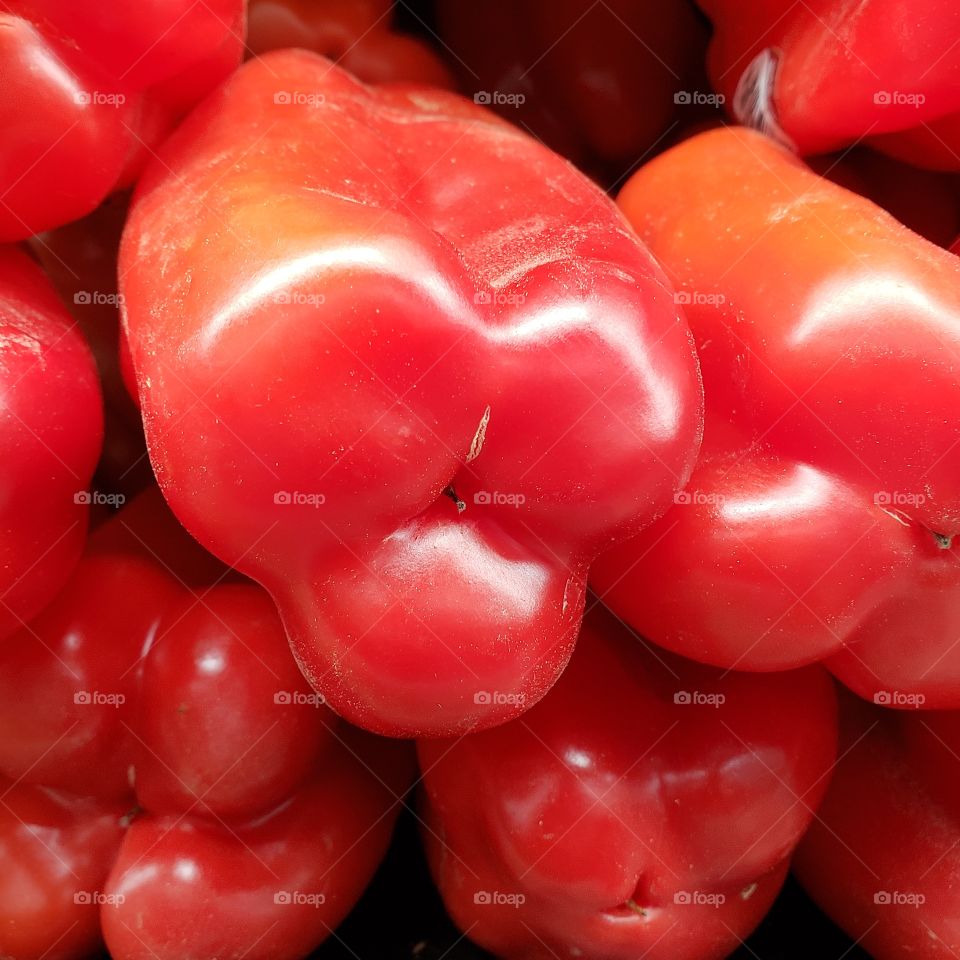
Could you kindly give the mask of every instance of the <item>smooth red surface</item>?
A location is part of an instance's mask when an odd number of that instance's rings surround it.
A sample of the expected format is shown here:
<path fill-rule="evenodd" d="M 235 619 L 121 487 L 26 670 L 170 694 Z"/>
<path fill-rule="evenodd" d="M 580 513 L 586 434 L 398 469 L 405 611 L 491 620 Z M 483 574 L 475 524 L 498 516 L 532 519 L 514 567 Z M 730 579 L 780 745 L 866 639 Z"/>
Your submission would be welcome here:
<path fill-rule="evenodd" d="M 443 91 L 368 89 L 314 54 L 290 50 L 249 62 L 179 129 L 140 185 L 120 252 L 125 318 L 152 462 L 169 504 L 191 532 L 220 557 L 261 582 L 276 599 L 302 669 L 337 712 L 361 726 L 392 735 L 438 735 L 490 726 L 522 712 L 545 693 L 568 659 L 583 608 L 586 567 L 601 545 L 623 538 L 662 512 L 691 469 L 700 434 L 700 382 L 687 328 L 659 269 L 603 195 L 564 161 L 480 108 Z"/>
<path fill-rule="evenodd" d="M 806 890 L 828 915 L 877 960 L 898 960 L 906 956 L 920 960 L 939 960 L 960 951 L 960 902 L 957 891 L 960 880 L 960 778 L 958 772 L 960 729 L 956 712 L 897 716 L 852 700 L 844 704 L 841 758 L 826 797 L 797 854 L 793 868 Z"/>
<path fill-rule="evenodd" d="M 93 210 L 116 186 L 128 183 L 152 147 L 187 109 L 221 82 L 238 64 L 243 46 L 243 0 L 151 0 L 117 10 L 111 5 L 74 3 L 70 0 L 11 0 L 0 15 L 0 75 L 5 93 L 0 104 L 0 126 L 5 132 L 0 148 L 0 241 L 18 240 L 81 217 Z"/>
<path fill-rule="evenodd" d="M 203 812 L 220 817 L 246 817 L 277 805 L 294 792 L 317 763 L 322 750 L 334 740 L 336 719 L 312 692 L 291 657 L 274 604 L 262 590 L 249 584 L 217 587 L 205 594 L 203 601 L 172 609 L 160 623 L 157 643 L 146 660 L 137 693 L 134 755 L 137 772 L 136 790 L 139 802 L 153 813 Z"/>
<path fill-rule="evenodd" d="M 960 351 L 960 261 L 904 228 L 868 201 L 815 176 L 802 163 L 758 133 L 730 127 L 696 136 L 651 163 L 628 183 L 618 201 L 675 282 L 699 347 L 708 414 L 703 458 L 673 509 L 639 536 L 602 557 L 593 570 L 593 584 L 605 601 L 653 641 L 705 662 L 754 670 L 780 669 L 825 658 L 833 671 L 862 696 L 908 707 L 960 707 L 960 650 L 955 643 L 960 623 L 960 571 L 952 538 L 960 529 L 960 432 L 953 412 L 960 404 L 955 371 Z"/>
<path fill-rule="evenodd" d="M 827 673 L 818 667 L 765 676 L 719 671 L 655 650 L 627 631 L 598 606 L 588 615 L 572 662 L 554 689 L 525 716 L 500 727 L 456 741 L 421 741 L 418 746 L 425 793 L 423 837 L 436 881 L 453 919 L 469 936 L 499 957 L 531 959 L 561 956 L 701 960 L 726 957 L 762 918 L 780 887 L 790 855 L 827 787 L 836 746 L 835 694 Z"/>
<path fill-rule="evenodd" d="M 0 643 L 39 611 L 58 592 L 78 559 L 86 536 L 90 482 L 102 440 L 101 400 L 95 367 L 86 344 L 44 274 L 22 251 L 12 247 L 0 247 L 0 492 Z"/>
<path fill-rule="evenodd" d="M 925 0 L 922 6 L 900 0 L 817 0 L 785 6 L 777 0 L 703 0 L 700 4 L 715 26 L 708 59 L 711 81 L 741 122 L 749 116 L 764 129 L 787 139 L 801 154 L 821 153 L 847 146 L 869 136 L 884 147 L 887 133 L 910 138 L 930 125 L 953 125 L 960 106 L 960 84 L 955 45 L 960 32 L 960 8 L 951 0 Z M 894 151 L 894 155 L 934 169 L 960 169 L 960 138 L 944 144 L 945 126 L 939 138 L 926 133 L 930 149 L 917 146 L 911 151 Z M 745 96 L 758 55 L 772 57 L 776 67 L 768 85 Z"/>
<path fill-rule="evenodd" d="M 100 944 L 98 896 L 103 894 L 109 868 L 120 847 L 126 811 L 118 804 L 107 804 L 31 785 L 15 784 L 0 777 L 0 861 L 5 867 L 0 873 L 0 901 L 3 910 L 0 925 L 0 952 L 4 957 L 73 960 L 94 955 Z"/>
<path fill-rule="evenodd" d="M 208 587 L 225 574 L 221 566 L 187 538 L 154 487 L 138 496 L 91 535 L 82 559 L 64 588 L 39 616 L 0 646 L 0 772 L 9 777 L 88 795 L 110 798 L 131 797 L 136 737 L 135 712 L 143 667 L 149 648 L 166 634 L 160 623 L 171 607 L 179 611 L 200 603 Z"/>
<path fill-rule="evenodd" d="M 396 763 L 407 753 L 406 745 L 377 742 L 354 734 L 334 745 L 317 774 L 278 809 L 254 821 L 225 827 L 193 816 L 147 817 L 133 822 L 104 890 L 125 899 L 116 908 L 105 908 L 101 917 L 107 946 L 115 960 L 207 960 L 211 957 L 241 956 L 255 960 L 297 960 L 309 954 L 341 922 L 361 894 L 385 852 L 408 779 L 408 765 Z"/>

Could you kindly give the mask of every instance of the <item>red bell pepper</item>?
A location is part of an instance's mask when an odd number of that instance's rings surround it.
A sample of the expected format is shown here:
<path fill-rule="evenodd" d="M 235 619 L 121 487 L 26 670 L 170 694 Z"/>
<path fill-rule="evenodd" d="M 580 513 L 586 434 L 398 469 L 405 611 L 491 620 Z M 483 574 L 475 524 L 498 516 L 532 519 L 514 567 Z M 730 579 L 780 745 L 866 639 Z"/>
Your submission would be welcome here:
<path fill-rule="evenodd" d="M 122 376 L 117 265 L 120 237 L 127 213 L 128 199 L 125 194 L 116 194 L 86 217 L 32 238 L 29 245 L 70 310 L 91 347 L 96 362 L 104 397 L 104 444 L 95 477 L 96 486 L 99 491 L 129 498 L 154 482 L 146 450 L 141 417 Z"/>
<path fill-rule="evenodd" d="M 0 878 L 0 955 L 84 958 L 103 934 L 115 959 L 191 960 L 223 955 L 297 959 L 315 947 L 346 914 L 370 878 L 386 847 L 411 767 L 406 745 L 377 741 L 340 723 L 304 681 L 290 654 L 275 607 L 261 589 L 249 583 L 222 583 L 224 568 L 189 542 L 154 490 L 143 493 L 93 534 L 86 554 L 68 585 L 40 616 L 0 650 L 0 758 L 1 796 L 0 855 L 18 868 Z M 29 897 L 22 890 L 26 873 L 33 879 Z"/>
<path fill-rule="evenodd" d="M 907 163 L 942 171 L 960 171 L 960 111 L 956 111 L 922 126 L 911 128 L 901 132 L 872 137 L 872 144 L 890 156 Z"/>
<path fill-rule="evenodd" d="M 918 168 L 868 148 L 855 148 L 836 154 L 808 159 L 808 163 L 815 171 L 846 188 L 867 197 L 888 211 L 899 221 L 932 242 L 947 247 L 960 231 L 960 175 Z"/>
<path fill-rule="evenodd" d="M 655 4 L 629 0 L 612 0 L 585 6 L 580 0 L 488 0 L 484 4 L 440 0 L 437 12 L 444 43 L 452 48 L 462 87 L 578 164 L 601 174 L 612 168 L 621 176 L 624 164 L 635 164 L 683 121 L 690 121 L 715 108 L 719 100 L 709 89 L 702 67 L 709 33 L 690 0 L 669 0 Z"/>
<path fill-rule="evenodd" d="M 835 693 L 828 674 L 816 667 L 765 676 L 719 671 L 652 649 L 597 607 L 587 618 L 572 662 L 551 693 L 525 716 L 495 729 L 453 741 L 422 741 L 418 747 L 425 791 L 425 842 L 432 870 L 452 918 L 472 939 L 506 960 L 565 957 L 697 960 L 726 957 L 763 917 L 781 886 L 790 856 L 827 787 L 836 749 Z"/>
<path fill-rule="evenodd" d="M 794 146 L 802 154 L 829 152 L 869 137 L 878 147 L 919 165 L 960 171 L 960 74 L 956 42 L 960 34 L 960 7 L 951 0 L 930 0 L 906 13 L 898 0 L 816 0 L 785 6 L 777 0 L 698 0 L 715 27 L 707 61 L 712 81 L 739 121 L 754 125 Z"/>
<path fill-rule="evenodd" d="M 263 584 L 277 601 L 301 668 L 337 712 L 363 727 L 392 735 L 446 735 L 500 723 L 530 707 L 549 689 L 570 656 L 583 609 L 586 569 L 597 552 L 661 514 L 689 473 L 699 443 L 701 392 L 689 331 L 661 272 L 602 193 L 564 161 L 483 109 L 441 90 L 366 88 L 319 56 L 293 50 L 252 60 L 183 124 L 140 183 L 121 246 L 123 309 L 153 466 L 170 505 L 194 536 L 225 561 Z"/>
<path fill-rule="evenodd" d="M 135 820 L 125 834 L 118 858 L 104 887 L 106 905 L 101 908 L 101 924 L 110 955 L 117 960 L 206 960 L 211 957 L 237 956 L 257 960 L 298 960 L 310 954 L 341 922 L 365 888 L 387 848 L 402 794 L 409 782 L 409 765 L 397 765 L 397 752 L 407 745 L 387 744 L 353 731 L 331 747 L 315 775 L 299 787 L 287 802 L 247 822 L 223 824 L 190 814 L 148 816 Z"/>
<path fill-rule="evenodd" d="M 700 135 L 656 159 L 629 181 L 618 202 L 674 280 L 699 346 L 708 414 L 704 453 L 686 490 L 660 522 L 599 560 L 592 580 L 606 602 L 643 634 L 679 653 L 722 666 L 758 670 L 782 669 L 823 659 L 837 676 L 865 698 L 888 699 L 895 707 L 960 708 L 960 570 L 953 538 L 960 530 L 960 384 L 960 260 L 907 230 L 871 203 L 815 175 L 791 154 L 756 132 L 730 128 Z"/>
<path fill-rule="evenodd" d="M 167 132 L 174 120 L 227 76 L 239 62 L 243 44 L 243 0 L 162 0 L 116 9 L 113 5 L 76 3 L 71 0 L 8 0 L 0 14 L 0 65 L 4 80 L 4 95 L 0 104 L 0 124 L 4 131 L 0 154 L 0 240 L 18 240 L 90 213 L 115 187 L 131 180 L 152 145 Z"/>
<path fill-rule="evenodd" d="M 960 904 L 960 779 L 957 766 L 960 753 L 960 713 L 950 712 L 907 715 L 872 708 L 851 698 L 842 711 L 841 756 L 830 788 L 815 820 L 798 850 L 794 869 L 810 896 L 876 960 L 940 960 L 960 952 L 960 931 L 957 921 Z"/>
<path fill-rule="evenodd" d="M 253 54 L 260 55 L 270 50 L 294 47 L 310 50 L 328 57 L 353 75 L 367 83 L 408 82 L 453 89 L 454 83 L 451 73 L 440 57 L 423 39 L 399 32 L 393 27 L 394 0 L 250 0 L 248 8 L 248 28 L 247 47 Z"/>
<path fill-rule="evenodd" d="M 0 518 L 0 642 L 43 607 L 62 586 L 83 550 L 91 496 L 90 481 L 100 450 L 103 432 L 100 394 L 95 367 L 86 345 L 43 272 L 19 249 L 0 246 Z"/>
<path fill-rule="evenodd" d="M 36 785 L 11 782 L 0 776 L 0 860 L 5 865 L 0 875 L 0 898 L 3 914 L 0 929 L 0 948 L 4 956 L 21 960 L 75 960 L 95 955 L 102 942 L 99 921 L 99 907 L 94 901 L 103 890 L 110 866 L 119 851 L 127 810 L 122 803 L 80 798 Z"/>

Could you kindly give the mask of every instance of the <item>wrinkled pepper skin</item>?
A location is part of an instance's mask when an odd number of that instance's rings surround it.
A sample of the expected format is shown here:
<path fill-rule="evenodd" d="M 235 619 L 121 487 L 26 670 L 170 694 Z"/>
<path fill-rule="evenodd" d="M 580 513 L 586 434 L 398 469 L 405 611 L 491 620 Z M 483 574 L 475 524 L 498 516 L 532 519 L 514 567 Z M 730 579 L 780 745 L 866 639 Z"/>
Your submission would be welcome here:
<path fill-rule="evenodd" d="M 310 952 L 348 912 L 374 872 L 389 842 L 393 824 L 414 769 L 411 746 L 364 735 L 338 720 L 306 683 L 293 660 L 275 606 L 261 587 L 236 580 L 186 536 L 155 488 L 144 492 L 95 531 L 71 581 L 42 614 L 0 650 L 0 781 L 5 803 L 0 804 L 0 850 L 23 868 L 0 880 L 0 954 L 22 960 L 51 955 L 67 960 L 87 958 L 103 937 L 115 959 L 185 960 L 240 955 L 296 960 Z M 24 896 L 25 874 L 32 876 L 34 896 Z M 309 898 L 284 900 L 285 892 Z"/>
<path fill-rule="evenodd" d="M 295 47 L 322 54 L 365 83 L 407 82 L 453 89 L 453 77 L 441 58 L 423 39 L 398 32 L 393 27 L 394 0 L 249 0 L 247 47 L 253 55 L 261 55 L 271 50 Z"/>
<path fill-rule="evenodd" d="M 506 960 L 577 956 L 601 960 L 643 957 L 653 960 L 703 960 L 726 957 L 763 917 L 780 888 L 790 854 L 809 823 L 827 785 L 836 751 L 836 708 L 833 682 L 819 666 L 767 676 L 719 671 L 657 651 L 638 640 L 598 605 L 587 617 L 572 662 L 553 690 L 525 716 L 496 729 L 453 741 L 422 741 L 418 746 L 424 788 L 425 842 L 432 871 L 452 918 L 472 939 Z"/>
<path fill-rule="evenodd" d="M 90 213 L 115 187 L 131 181 L 152 146 L 170 129 L 175 119 L 222 81 L 239 63 L 243 45 L 244 0 L 151 0 L 117 9 L 111 4 L 76 3 L 71 0 L 10 0 L 0 14 L 0 69 L 4 84 L 0 121 L 4 134 L 0 147 L 0 241 L 19 240 Z"/>
<path fill-rule="evenodd" d="M 366 88 L 322 58 L 289 50 L 249 62 L 178 129 L 140 184 L 121 246 L 123 317 L 138 382 L 150 456 L 164 495 L 187 529 L 217 556 L 263 584 L 277 602 L 302 670 L 335 711 L 360 726 L 389 735 L 449 735 L 502 722 L 530 707 L 548 690 L 569 658 L 581 619 L 587 567 L 600 548 L 635 532 L 665 510 L 696 459 L 701 427 L 701 387 L 688 327 L 660 270 L 604 195 L 560 158 L 483 109 L 443 91 Z"/>
<path fill-rule="evenodd" d="M 655 160 L 629 181 L 618 201 L 677 286 L 699 347 L 708 413 L 703 457 L 672 510 L 632 541 L 608 552 L 594 568 L 593 583 L 604 600 L 642 634 L 678 653 L 721 666 L 753 670 L 783 669 L 821 659 L 859 695 L 900 707 L 960 708 L 960 573 L 954 537 L 960 530 L 960 385 L 956 373 L 960 349 L 960 260 L 902 227 L 872 203 L 812 174 L 796 157 L 756 132 L 731 127 L 697 136 Z"/>
<path fill-rule="evenodd" d="M 57 593 L 78 560 L 86 537 L 91 479 L 100 451 L 103 429 L 100 391 L 93 359 L 81 335 L 44 274 L 20 249 L 0 247 L 0 494 L 0 643 L 34 615 Z"/>
<path fill-rule="evenodd" d="M 604 177 L 609 170 L 617 177 L 657 146 L 680 121 L 699 112 L 692 98 L 709 90 L 703 69 L 708 33 L 692 2 L 673 0 L 652 4 L 637 0 L 616 0 L 592 5 L 576 0 L 488 0 L 484 3 L 464 3 L 459 0 L 438 0 L 437 14 L 444 43 L 452 50 L 463 88 L 579 165 Z"/>
<path fill-rule="evenodd" d="M 852 699 L 842 709 L 841 756 L 829 790 L 815 820 L 798 850 L 793 869 L 807 891 L 826 913 L 876 960 L 943 960 L 960 952 L 960 809 L 960 726 L 957 712 L 933 712 L 920 715 L 893 714 Z"/>
<path fill-rule="evenodd" d="M 870 137 L 879 148 L 910 162 L 936 169 L 960 170 L 960 72 L 956 41 L 960 33 L 960 8 L 951 0 L 927 0 L 920 6 L 906 6 L 897 0 L 818 0 L 786 7 L 777 0 L 698 0 L 715 27 L 707 61 L 713 87 L 723 93 L 734 117 L 784 140 L 803 155 L 830 152 Z M 909 146 L 897 149 L 902 137 Z"/>

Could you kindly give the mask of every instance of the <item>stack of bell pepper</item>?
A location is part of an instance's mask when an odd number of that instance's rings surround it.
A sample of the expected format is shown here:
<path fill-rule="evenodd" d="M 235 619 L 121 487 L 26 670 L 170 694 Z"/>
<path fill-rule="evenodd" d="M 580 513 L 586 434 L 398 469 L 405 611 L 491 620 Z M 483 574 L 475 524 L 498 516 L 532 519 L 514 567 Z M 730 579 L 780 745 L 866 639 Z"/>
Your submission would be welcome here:
<path fill-rule="evenodd" d="M 960 414 L 960 7 L 932 0 L 921 15 L 887 0 L 611 2 L 396 3 L 379 0 L 162 0 L 110 11 L 54 0 L 9 0 L 0 22 L 0 560 L 0 956 L 21 960 L 187 960 L 477 956 L 467 942 L 504 960 L 707 960 L 757 954 L 753 931 L 764 922 L 786 957 L 809 956 L 775 904 L 813 904 L 876 960 L 960 956 Z M 417 942 L 357 942 L 348 916 L 376 918 L 420 867 L 433 879 L 411 898 Z M 421 836 L 385 859 L 397 819 Z M 427 928 L 438 895 L 448 933 Z"/>

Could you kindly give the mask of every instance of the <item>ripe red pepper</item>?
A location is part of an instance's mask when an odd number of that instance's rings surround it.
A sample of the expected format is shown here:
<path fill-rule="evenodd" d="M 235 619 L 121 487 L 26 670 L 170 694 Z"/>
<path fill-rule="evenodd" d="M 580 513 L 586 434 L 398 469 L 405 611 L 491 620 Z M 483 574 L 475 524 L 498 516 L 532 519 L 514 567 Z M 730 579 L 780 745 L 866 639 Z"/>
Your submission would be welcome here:
<path fill-rule="evenodd" d="M 0 64 L 4 79 L 4 95 L 0 104 L 0 124 L 5 132 L 0 147 L 0 240 L 18 240 L 85 215 L 116 187 L 132 180 L 151 146 L 170 129 L 175 119 L 229 75 L 239 62 L 243 44 L 243 0 L 160 0 L 116 10 L 113 5 L 80 4 L 67 0 L 9 0 L 0 14 Z"/>
<path fill-rule="evenodd" d="M 705 960 L 727 956 L 761 919 L 779 890 L 791 854 L 826 789 L 836 750 L 835 691 L 827 673 L 816 667 L 765 676 L 719 671 L 652 649 L 597 607 L 587 618 L 571 663 L 551 693 L 525 716 L 503 726 L 455 741 L 422 741 L 418 747 L 425 788 L 425 842 L 432 870 L 452 918 L 472 939 L 506 960 L 563 957 Z"/>
<path fill-rule="evenodd" d="M 655 4 L 624 0 L 585 5 L 579 0 L 488 0 L 483 4 L 441 0 L 436 8 L 445 44 L 452 48 L 462 87 L 515 123 L 533 132 L 552 148 L 589 169 L 615 168 L 617 176 L 655 147 L 683 120 L 692 120 L 703 114 L 702 100 L 715 105 L 716 97 L 710 93 L 702 68 L 708 36 L 706 26 L 689 0 L 672 0 Z"/>
<path fill-rule="evenodd" d="M 932 712 L 921 715 L 895 714 L 849 699 L 842 712 L 841 755 L 832 784 L 813 824 L 799 847 L 795 863 L 796 874 L 812 898 L 876 960 L 899 960 L 906 956 L 920 960 L 938 960 L 960 952 L 960 931 L 957 927 L 957 892 L 960 881 L 960 779 L 957 775 L 957 760 L 960 749 L 960 713 Z"/>
<path fill-rule="evenodd" d="M 32 238 L 29 245 L 76 320 L 91 347 L 96 362 L 104 397 L 104 443 L 95 478 L 97 489 L 102 492 L 130 497 L 154 482 L 146 450 L 141 417 L 122 376 L 117 261 L 121 233 L 127 215 L 128 197 L 124 194 L 116 194 L 86 217 Z"/>
<path fill-rule="evenodd" d="M 714 87 L 723 93 L 737 120 L 754 125 L 793 145 L 802 154 L 829 152 L 869 137 L 877 147 L 915 164 L 960 171 L 960 75 L 956 45 L 960 30 L 960 8 L 951 0 L 928 0 L 923 8 L 906 13 L 898 0 L 815 0 L 786 7 L 777 0 L 699 0 L 715 27 L 707 62 Z"/>
<path fill-rule="evenodd" d="M 0 246 L 0 510 L 0 642 L 40 610 L 60 589 L 80 556 L 86 535 L 91 477 L 99 454 L 103 431 L 100 394 L 95 367 L 86 345 L 43 272 L 19 249 Z"/>
<path fill-rule="evenodd" d="M 593 582 L 606 602 L 645 636 L 677 652 L 717 665 L 757 670 L 781 669 L 823 659 L 837 676 L 867 699 L 903 693 L 894 706 L 960 708 L 960 573 L 953 538 L 960 530 L 960 390 L 955 372 L 960 352 L 960 261 L 916 236 L 869 202 L 815 175 L 791 154 L 756 132 L 730 128 L 700 135 L 656 159 L 629 181 L 618 202 L 674 280 L 699 347 L 708 414 L 703 457 L 673 509 L 638 537 L 600 558 Z"/>
<path fill-rule="evenodd" d="M 602 193 L 560 158 L 481 108 L 443 91 L 366 88 L 320 57 L 294 50 L 251 61 L 186 121 L 142 179 L 121 245 L 124 315 L 152 461 L 166 498 L 196 539 L 231 565 L 262 583 L 277 601 L 301 668 L 337 712 L 361 726 L 390 735 L 445 735 L 495 725 L 531 707 L 551 686 L 570 655 L 581 617 L 587 566 L 602 546 L 626 537 L 663 511 L 690 471 L 700 434 L 700 382 L 688 330 L 661 272 Z"/>
<path fill-rule="evenodd" d="M 421 38 L 400 33 L 393 28 L 394 0 L 250 0 L 248 8 L 248 28 L 247 47 L 256 56 L 271 50 L 295 47 L 309 50 L 324 55 L 366 83 L 407 82 L 453 89 L 454 83 L 451 73 L 438 54 Z"/>
<path fill-rule="evenodd" d="M 3 906 L 3 921 L 0 925 L 0 947 L 5 957 L 53 960 L 79 960 L 95 955 L 102 942 L 95 895 L 102 890 L 121 843 L 127 809 L 120 803 L 81 798 L 43 787 L 0 779 L 0 856 L 5 868 L 0 874 L 0 900 Z"/>
<path fill-rule="evenodd" d="M 150 489 L 92 534 L 87 552 L 66 588 L 31 625 L 0 648 L 0 776 L 7 778 L 0 818 L 0 855 L 19 866 L 0 880 L 0 955 L 86 957 L 102 933 L 116 959 L 190 960 L 218 956 L 301 958 L 329 934 L 357 899 L 383 855 L 410 771 L 406 745 L 375 741 L 338 721 L 303 680 L 289 651 L 274 605 L 262 590 L 251 583 L 223 582 L 223 568 L 188 540 L 164 506 L 158 491 Z M 22 870 L 33 876 L 32 894 L 24 895 Z"/>
<path fill-rule="evenodd" d="M 842 154 L 811 158 L 808 163 L 815 171 L 846 188 L 867 197 L 888 211 L 899 221 L 932 242 L 947 247 L 960 231 L 960 175 L 918 168 L 868 148 L 847 149 Z"/>
<path fill-rule="evenodd" d="M 960 171 L 958 156 L 960 152 L 960 111 L 956 111 L 931 122 L 896 133 L 877 136 L 871 139 L 873 144 L 890 156 L 907 163 L 942 171 Z"/>

